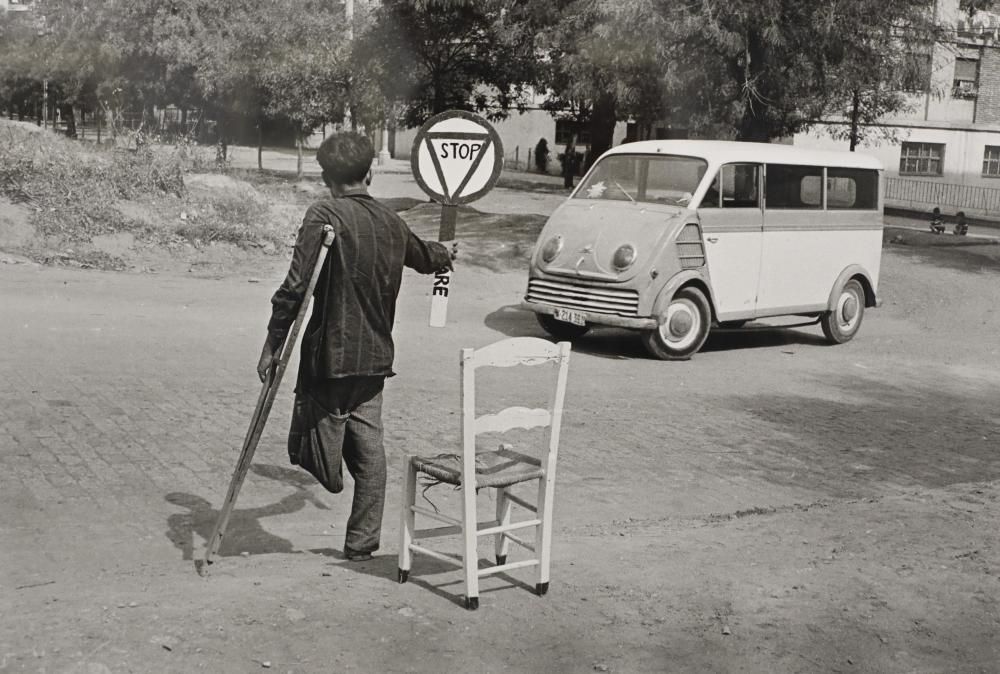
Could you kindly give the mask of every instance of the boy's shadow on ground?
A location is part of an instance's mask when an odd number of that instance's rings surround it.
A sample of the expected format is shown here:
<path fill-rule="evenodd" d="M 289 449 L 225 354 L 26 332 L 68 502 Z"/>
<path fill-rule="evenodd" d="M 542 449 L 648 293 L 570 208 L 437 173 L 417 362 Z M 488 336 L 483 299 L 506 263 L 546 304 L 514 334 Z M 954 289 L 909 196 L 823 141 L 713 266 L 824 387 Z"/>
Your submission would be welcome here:
<path fill-rule="evenodd" d="M 316 482 L 303 472 L 277 466 L 255 464 L 250 467 L 256 475 L 294 486 L 296 490 L 276 503 L 265 506 L 249 508 L 234 508 L 217 554 L 221 556 L 237 556 L 244 552 L 254 554 L 297 552 L 289 541 L 266 531 L 260 523 L 260 518 L 288 514 L 302 510 L 308 502 L 321 509 L 330 509 L 327 505 L 315 497 L 307 488 Z M 173 492 L 166 495 L 165 500 L 172 504 L 187 508 L 187 512 L 171 514 L 168 518 L 166 535 L 182 553 L 184 560 L 193 560 L 195 546 L 195 534 L 205 541 L 210 537 L 220 513 L 208 500 L 200 496 L 181 492 Z"/>
<path fill-rule="evenodd" d="M 826 345 L 823 335 L 807 332 L 817 328 L 811 327 L 792 329 L 751 323 L 746 328 L 711 331 L 700 352 L 709 352 L 771 347 L 797 344 L 804 345 Z M 610 359 L 652 359 L 644 347 L 637 332 L 612 328 L 598 328 L 573 341 L 574 351 Z M 522 309 L 517 305 L 506 305 L 487 315 L 484 322 L 487 327 L 509 337 L 531 336 L 552 339 L 539 325 L 533 312 Z"/>

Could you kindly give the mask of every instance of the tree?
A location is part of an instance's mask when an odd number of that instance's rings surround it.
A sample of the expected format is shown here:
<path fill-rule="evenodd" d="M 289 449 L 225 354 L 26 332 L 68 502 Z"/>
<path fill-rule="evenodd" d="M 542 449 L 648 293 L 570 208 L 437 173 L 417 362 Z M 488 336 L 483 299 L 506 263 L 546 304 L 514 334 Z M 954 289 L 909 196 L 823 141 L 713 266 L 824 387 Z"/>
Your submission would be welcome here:
<path fill-rule="evenodd" d="M 543 81 L 549 92 L 545 107 L 555 114 L 589 124 L 591 140 L 589 158 L 591 162 L 611 146 L 616 121 L 631 119 L 646 128 L 668 115 L 667 94 L 673 77 L 670 31 L 667 16 L 655 0 L 631 0 L 613 4 L 600 0 L 573 0 L 553 3 L 539 0 L 534 19 L 540 26 L 550 25 L 541 46 L 547 57 Z"/>
<path fill-rule="evenodd" d="M 878 124 L 885 116 L 910 109 L 912 104 L 911 91 L 927 91 L 930 86 L 930 61 L 933 45 L 939 38 L 939 28 L 933 25 L 933 18 L 922 3 L 911 0 L 855 0 L 840 3 L 831 19 L 855 27 L 840 42 L 840 49 L 832 52 L 834 57 L 829 73 L 830 83 L 830 102 L 825 112 L 847 120 L 847 125 L 829 125 L 831 135 L 847 140 L 851 152 L 866 138 L 895 138 L 895 131 Z M 872 16 L 888 16 L 896 20 L 871 21 Z"/>
<path fill-rule="evenodd" d="M 528 84 L 534 81 L 536 61 L 532 33 L 522 14 L 522 3 L 503 0 L 460 0 L 446 1 L 384 0 L 374 14 L 372 25 L 360 38 L 356 47 L 356 64 L 366 64 L 365 69 L 374 74 L 372 79 L 381 83 L 382 96 L 389 101 L 400 100 L 403 106 L 401 115 L 408 126 L 416 126 L 432 115 L 452 108 L 481 111 L 494 120 L 505 117 L 511 108 L 521 104 Z"/>
<path fill-rule="evenodd" d="M 889 111 L 904 101 L 888 93 L 895 79 L 895 60 L 880 58 L 900 49 L 895 27 L 924 25 L 929 17 L 927 0 L 833 0 L 826 2 L 799 0 L 705 0 L 681 6 L 683 19 L 678 24 L 676 59 L 681 80 L 676 99 L 686 101 L 682 108 L 689 114 L 696 130 L 714 135 L 733 136 L 741 140 L 764 141 L 794 134 L 831 110 L 843 109 L 845 89 L 859 114 L 866 97 L 878 102 L 865 108 L 872 114 Z"/>
<path fill-rule="evenodd" d="M 274 15 L 264 22 L 270 28 L 258 65 L 257 81 L 263 97 L 263 109 L 266 115 L 288 119 L 295 127 L 297 155 L 297 176 L 302 177 L 302 147 L 306 135 L 322 124 L 342 121 L 348 103 L 350 54 L 344 13 L 325 3 L 318 3 L 307 0 L 285 0 L 270 7 Z"/>

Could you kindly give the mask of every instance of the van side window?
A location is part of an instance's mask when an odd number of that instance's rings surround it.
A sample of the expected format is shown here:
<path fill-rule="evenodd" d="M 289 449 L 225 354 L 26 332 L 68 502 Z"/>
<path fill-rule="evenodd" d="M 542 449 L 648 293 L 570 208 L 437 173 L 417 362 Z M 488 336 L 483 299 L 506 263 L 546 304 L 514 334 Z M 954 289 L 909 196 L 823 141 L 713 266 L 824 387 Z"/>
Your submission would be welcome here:
<path fill-rule="evenodd" d="M 823 203 L 822 187 L 823 183 L 823 167 L 768 164 L 766 175 L 766 204 L 768 209 L 822 209 Z"/>
<path fill-rule="evenodd" d="M 827 209 L 836 210 L 848 209 L 855 210 L 876 210 L 878 202 L 878 174 L 876 170 L 864 169 L 834 168 L 827 168 Z"/>
<path fill-rule="evenodd" d="M 760 203 L 759 188 L 759 180 L 760 166 L 756 164 L 728 164 L 723 166 L 704 196 L 700 208 L 759 208 Z"/>

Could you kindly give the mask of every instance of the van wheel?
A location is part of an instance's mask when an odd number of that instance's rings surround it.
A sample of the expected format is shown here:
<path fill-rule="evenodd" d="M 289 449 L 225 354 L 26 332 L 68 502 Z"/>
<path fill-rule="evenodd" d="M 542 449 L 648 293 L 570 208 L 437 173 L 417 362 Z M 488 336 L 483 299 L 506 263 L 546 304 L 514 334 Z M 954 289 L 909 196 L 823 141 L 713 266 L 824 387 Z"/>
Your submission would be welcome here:
<path fill-rule="evenodd" d="M 588 325 L 580 326 L 570 323 L 558 320 L 547 314 L 536 314 L 536 318 L 541 327 L 550 335 L 559 340 L 572 340 L 581 337 L 591 329 Z"/>
<path fill-rule="evenodd" d="M 676 292 L 665 307 L 657 315 L 659 324 L 658 328 L 644 332 L 642 337 L 644 345 L 651 355 L 662 360 L 687 360 L 702 347 L 708 335 L 711 319 L 711 312 L 708 300 L 700 290 L 694 287 L 685 287 Z"/>
<path fill-rule="evenodd" d="M 861 284 L 855 279 L 850 279 L 840 291 L 833 310 L 828 312 L 821 317 L 821 326 L 826 339 L 832 344 L 841 344 L 850 341 L 859 330 L 864 316 L 865 302 L 865 295 Z"/>

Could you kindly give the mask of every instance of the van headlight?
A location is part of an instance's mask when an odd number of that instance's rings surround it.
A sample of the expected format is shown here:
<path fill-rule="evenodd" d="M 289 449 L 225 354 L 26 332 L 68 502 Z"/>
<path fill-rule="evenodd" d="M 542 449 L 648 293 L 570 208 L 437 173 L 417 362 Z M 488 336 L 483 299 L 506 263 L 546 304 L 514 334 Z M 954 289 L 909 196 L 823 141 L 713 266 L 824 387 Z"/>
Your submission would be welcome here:
<path fill-rule="evenodd" d="M 613 266 L 619 271 L 623 271 L 631 266 L 635 262 L 636 256 L 636 249 L 630 244 L 626 244 L 619 247 L 615 252 L 612 259 Z"/>
<path fill-rule="evenodd" d="M 542 259 L 545 263 L 549 263 L 556 258 L 563 248 L 563 241 L 562 237 L 557 235 L 549 239 L 544 245 L 541 251 L 541 255 Z"/>

